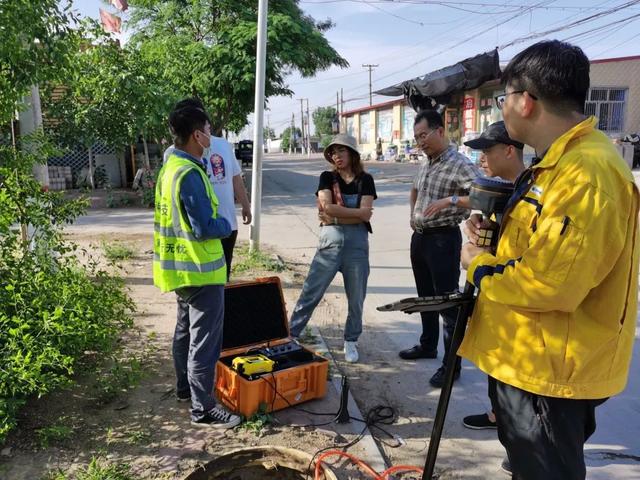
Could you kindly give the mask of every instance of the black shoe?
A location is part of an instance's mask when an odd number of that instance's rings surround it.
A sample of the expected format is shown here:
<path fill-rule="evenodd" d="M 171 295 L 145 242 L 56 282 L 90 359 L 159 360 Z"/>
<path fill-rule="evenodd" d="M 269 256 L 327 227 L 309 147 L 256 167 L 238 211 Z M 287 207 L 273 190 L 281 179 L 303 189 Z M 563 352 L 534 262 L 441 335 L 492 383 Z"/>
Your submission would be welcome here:
<path fill-rule="evenodd" d="M 185 390 L 187 391 L 180 391 L 176 392 L 176 400 L 179 402 L 190 402 L 191 400 L 191 394 L 190 390 Z"/>
<path fill-rule="evenodd" d="M 220 429 L 226 429 L 234 427 L 241 423 L 242 418 L 227 411 L 223 408 L 219 406 L 216 406 L 205 414 L 201 419 L 191 421 L 192 425 L 203 427 L 208 427 Z"/>
<path fill-rule="evenodd" d="M 485 429 L 497 429 L 497 424 L 489 419 L 489 415 L 486 413 L 481 414 L 468 416 L 463 419 L 463 424 L 466 428 L 478 430 Z"/>
<path fill-rule="evenodd" d="M 412 360 L 424 358 L 431 359 L 437 358 L 437 350 L 429 351 L 423 349 L 419 344 L 414 347 L 400 351 L 399 354 L 400 358 L 407 360 Z"/>
<path fill-rule="evenodd" d="M 507 458 L 505 458 L 502 462 L 500 467 L 502 471 L 510 475 L 512 475 L 512 471 L 509 459 Z"/>
<path fill-rule="evenodd" d="M 445 374 L 446 370 L 444 366 L 442 366 L 436 371 L 429 381 L 432 386 L 436 388 L 442 388 L 445 378 Z M 459 370 L 454 373 L 454 381 L 459 379 L 460 375 L 460 371 Z"/>

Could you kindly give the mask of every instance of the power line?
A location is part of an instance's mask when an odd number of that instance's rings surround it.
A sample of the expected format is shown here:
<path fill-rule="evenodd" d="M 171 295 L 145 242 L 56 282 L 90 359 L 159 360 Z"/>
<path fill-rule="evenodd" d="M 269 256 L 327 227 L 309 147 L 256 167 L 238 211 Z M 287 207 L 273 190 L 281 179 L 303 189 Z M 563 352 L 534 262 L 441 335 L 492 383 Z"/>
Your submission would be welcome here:
<path fill-rule="evenodd" d="M 378 3 L 390 5 L 399 4 L 413 5 L 432 6 L 444 6 L 457 5 L 468 6 L 491 7 L 506 7 L 505 3 L 496 3 L 475 1 L 429 0 L 301 0 L 301 3 L 314 4 L 351 3 L 360 3 L 371 4 Z M 557 5 L 555 6 L 541 6 L 535 7 L 535 9 L 554 10 L 567 10 L 590 11 L 605 10 L 606 8 L 602 6 L 593 6 L 589 7 L 565 5 Z M 531 4 L 511 4 L 516 8 L 530 8 Z"/>
<path fill-rule="evenodd" d="M 582 24 L 587 23 L 602 17 L 616 12 L 633 5 L 640 3 L 640 0 L 631 0 L 631 1 L 605 11 L 583 18 L 562 26 L 542 32 L 540 32 L 514 39 L 514 40 L 506 44 L 499 46 L 498 51 L 517 44 L 542 37 L 550 34 L 569 29 Z"/>
<path fill-rule="evenodd" d="M 597 7 L 575 7 L 574 9 L 582 11 L 595 10 L 603 10 L 598 13 L 560 26 L 553 29 L 517 38 L 499 47 L 501 50 L 531 39 L 569 29 L 607 16 L 626 8 L 636 10 L 632 6 L 640 2 L 640 0 L 631 1 L 613 8 L 603 6 L 612 1 L 608 0 Z M 476 32 L 461 41 L 454 44 L 441 51 L 431 55 L 398 70 L 379 78 L 378 80 L 388 78 L 425 61 L 436 57 L 474 39 L 496 27 L 492 27 Z M 564 7 L 548 5 L 554 1 L 543 1 L 536 4 L 523 6 L 522 10 L 516 15 L 505 18 L 499 18 L 498 22 L 503 25 L 528 12 L 541 9 L 564 9 Z M 607 31 L 607 29 L 622 24 L 623 28 L 636 19 L 636 15 L 613 22 L 574 35 L 568 38 L 585 38 L 594 32 Z M 449 2 L 459 4 L 504 7 L 505 3 L 500 4 L 494 3 L 472 2 Z M 437 5 L 448 2 L 433 1 L 422 2 L 410 1 L 397 1 L 395 2 L 374 2 L 378 3 L 407 3 Z M 365 99 L 367 95 L 346 99 L 345 103 Z M 307 1 L 303 3 L 336 3 L 336 0 L 315 1 Z M 461 22 L 455 30 L 475 20 L 471 19 Z M 490 12 L 499 17 L 505 17 L 504 11 Z M 628 43 L 640 35 L 634 35 L 620 44 Z M 358 90 L 367 84 L 363 84 L 349 89 L 351 91 Z M 557 24 L 572 17 L 572 16 L 553 22 L 549 25 Z M 359 74 L 360 72 L 339 76 L 342 78 Z M 333 98 L 323 103 L 333 105 Z M 430 43 L 436 43 L 437 39 L 432 38 Z M 406 53 L 407 47 L 403 47 L 401 51 Z M 420 46 L 424 42 L 420 42 L 414 46 Z M 451 35 L 452 31 L 448 31 L 446 35 Z M 372 95 L 370 95 L 370 105 L 372 102 Z M 611 49 L 606 49 L 603 53 Z"/>

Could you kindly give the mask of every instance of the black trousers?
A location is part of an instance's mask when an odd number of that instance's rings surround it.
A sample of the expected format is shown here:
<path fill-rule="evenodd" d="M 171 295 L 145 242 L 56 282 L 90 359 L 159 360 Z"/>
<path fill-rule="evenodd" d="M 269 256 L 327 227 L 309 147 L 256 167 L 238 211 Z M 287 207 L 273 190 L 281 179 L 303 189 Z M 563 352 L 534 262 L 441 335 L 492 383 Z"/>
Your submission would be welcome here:
<path fill-rule="evenodd" d="M 527 392 L 489 377 L 489 394 L 493 409 L 496 415 L 499 439 L 507 451 L 513 474 L 512 478 L 518 480 L 584 480 L 586 475 L 583 447 L 585 442 L 594 432 L 596 427 L 595 408 L 607 399 L 593 400 L 578 400 L 547 397 Z"/>
<path fill-rule="evenodd" d="M 227 281 L 231 280 L 230 279 L 231 265 L 232 264 L 233 252 L 238 234 L 238 230 L 233 230 L 230 236 L 226 238 L 221 239 L 226 264 L 227 272 Z"/>
<path fill-rule="evenodd" d="M 422 297 L 447 293 L 458 290 L 460 273 L 461 232 L 458 227 L 443 227 L 434 229 L 425 229 L 423 233 L 413 232 L 410 251 L 412 268 L 418 295 Z M 420 337 L 420 343 L 423 349 L 430 351 L 437 350 L 439 338 L 439 312 L 421 312 L 422 326 L 422 333 Z M 458 308 L 452 308 L 442 312 L 444 327 L 444 337 L 445 353 L 442 364 L 446 364 L 457 315 Z"/>

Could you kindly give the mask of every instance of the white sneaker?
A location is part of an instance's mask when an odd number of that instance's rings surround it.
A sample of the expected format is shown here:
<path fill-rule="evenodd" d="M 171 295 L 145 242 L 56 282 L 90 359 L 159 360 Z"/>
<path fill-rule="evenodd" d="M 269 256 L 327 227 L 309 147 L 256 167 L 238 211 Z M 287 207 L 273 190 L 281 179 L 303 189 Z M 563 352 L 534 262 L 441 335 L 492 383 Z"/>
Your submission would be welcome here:
<path fill-rule="evenodd" d="M 349 363 L 354 363 L 358 362 L 359 357 L 357 349 L 357 342 L 351 341 L 344 341 L 344 347 L 345 361 Z"/>

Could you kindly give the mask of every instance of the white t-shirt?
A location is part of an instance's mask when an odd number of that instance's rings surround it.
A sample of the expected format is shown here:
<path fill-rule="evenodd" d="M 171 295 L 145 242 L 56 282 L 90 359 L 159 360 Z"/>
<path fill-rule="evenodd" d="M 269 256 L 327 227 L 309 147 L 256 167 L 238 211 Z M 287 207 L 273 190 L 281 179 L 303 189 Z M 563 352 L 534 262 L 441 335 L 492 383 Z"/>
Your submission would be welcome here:
<path fill-rule="evenodd" d="M 236 159 L 233 146 L 226 139 L 219 137 L 211 136 L 210 141 L 210 147 L 203 152 L 203 162 L 206 168 L 207 173 L 219 202 L 218 215 L 228 220 L 232 230 L 238 230 L 235 208 L 235 201 L 233 185 L 233 177 L 241 174 L 241 168 Z M 163 162 L 166 162 L 169 156 L 175 147 L 172 145 L 165 150 L 163 157 Z"/>

